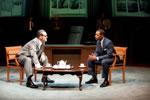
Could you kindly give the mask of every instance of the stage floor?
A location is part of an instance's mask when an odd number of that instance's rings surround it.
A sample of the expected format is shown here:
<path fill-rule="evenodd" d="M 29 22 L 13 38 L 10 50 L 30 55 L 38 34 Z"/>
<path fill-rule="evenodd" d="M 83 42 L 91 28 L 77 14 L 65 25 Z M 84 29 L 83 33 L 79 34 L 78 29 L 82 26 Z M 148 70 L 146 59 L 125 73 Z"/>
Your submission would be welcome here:
<path fill-rule="evenodd" d="M 24 73 L 24 76 L 23 85 L 19 85 L 19 70 L 13 69 L 11 69 L 10 74 L 10 82 L 6 82 L 7 76 L 7 67 L 5 66 L 1 66 L 0 69 L 0 100 L 51 100 L 101 100 L 149 100 L 150 98 L 150 68 L 146 68 L 141 66 L 127 66 L 126 69 L 126 82 L 124 85 L 122 82 L 122 74 L 120 69 L 112 71 L 112 86 L 104 87 L 106 88 L 101 88 L 99 87 L 102 82 L 101 74 L 98 75 L 98 84 L 85 84 L 85 81 L 87 81 L 92 77 L 86 74 L 83 75 L 82 86 L 82 91 L 79 91 L 78 84 L 79 84 L 79 80 L 76 75 L 62 75 L 62 76 L 55 74 L 57 75 L 49 75 L 48 77 L 56 81 L 55 82 L 55 83 L 48 84 L 48 86 L 45 91 L 41 90 L 44 88 L 43 87 L 41 80 L 42 74 L 38 74 L 37 77 L 37 82 L 34 82 L 39 85 L 39 89 L 35 89 L 27 88 L 26 85 L 26 77 Z"/>

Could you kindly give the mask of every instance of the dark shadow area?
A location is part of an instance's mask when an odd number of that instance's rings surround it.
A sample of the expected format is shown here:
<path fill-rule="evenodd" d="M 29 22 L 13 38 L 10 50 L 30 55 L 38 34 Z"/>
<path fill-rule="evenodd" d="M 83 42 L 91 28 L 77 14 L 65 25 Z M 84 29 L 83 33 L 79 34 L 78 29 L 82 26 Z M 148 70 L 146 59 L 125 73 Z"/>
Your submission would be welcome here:
<path fill-rule="evenodd" d="M 68 39 L 70 34 L 70 30 L 72 26 L 83 26 L 84 28 L 80 44 L 93 45 L 95 45 L 95 39 L 96 23 L 97 17 L 98 19 L 100 15 L 103 11 L 105 13 L 107 17 L 111 20 L 111 30 L 108 31 L 112 34 L 111 38 L 115 45 L 116 46 L 126 46 L 128 47 L 127 52 L 127 64 L 131 65 L 136 64 L 141 64 L 150 65 L 150 54 L 149 41 L 149 37 L 150 29 L 149 31 L 150 22 L 150 18 L 148 17 L 113 17 L 112 14 L 111 4 L 111 0 L 106 1 L 100 0 L 88 0 L 88 16 L 87 18 L 83 17 L 61 17 L 64 23 L 64 29 L 58 33 L 56 34 L 50 30 L 49 26 L 51 21 L 52 20 L 47 17 L 42 17 L 40 11 L 39 6 L 40 0 L 38 0 L 38 2 L 35 0 L 30 1 L 28 0 L 27 5 L 28 6 L 26 10 L 25 16 L 19 17 L 0 17 L 0 35 L 1 33 L 0 40 L 0 62 L 1 66 L 6 64 L 6 59 L 5 46 L 11 46 L 22 45 L 22 46 L 27 42 L 32 39 L 36 36 L 36 31 L 39 29 L 44 29 L 47 31 L 48 35 L 48 39 L 47 44 L 68 44 Z M 29 15 L 33 15 L 34 20 L 35 24 L 36 27 L 32 33 L 25 30 L 25 24 L 29 16 Z M 32 7 L 29 11 L 29 6 Z"/>

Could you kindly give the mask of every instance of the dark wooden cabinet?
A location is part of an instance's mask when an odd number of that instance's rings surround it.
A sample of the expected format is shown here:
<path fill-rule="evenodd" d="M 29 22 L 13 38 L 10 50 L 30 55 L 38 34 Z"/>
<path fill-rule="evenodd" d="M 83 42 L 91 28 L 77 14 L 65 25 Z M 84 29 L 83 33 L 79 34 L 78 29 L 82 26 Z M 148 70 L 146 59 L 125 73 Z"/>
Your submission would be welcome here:
<path fill-rule="evenodd" d="M 88 59 L 88 55 L 95 51 L 96 46 L 94 45 L 46 45 L 45 48 L 45 52 L 48 57 L 49 61 L 49 63 L 51 63 L 53 65 L 57 64 L 57 61 L 62 60 L 67 60 L 67 64 L 70 64 L 72 66 L 78 66 L 81 64 L 79 63 L 84 63 L 87 67 Z"/>

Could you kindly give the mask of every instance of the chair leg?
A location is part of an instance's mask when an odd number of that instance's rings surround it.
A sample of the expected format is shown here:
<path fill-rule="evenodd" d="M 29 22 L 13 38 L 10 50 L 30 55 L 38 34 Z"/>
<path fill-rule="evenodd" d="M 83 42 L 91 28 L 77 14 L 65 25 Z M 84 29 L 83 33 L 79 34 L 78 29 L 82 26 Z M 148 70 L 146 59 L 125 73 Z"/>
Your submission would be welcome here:
<path fill-rule="evenodd" d="M 125 83 L 125 68 L 122 69 L 123 73 L 123 83 Z"/>
<path fill-rule="evenodd" d="M 111 71 L 112 71 L 110 67 L 109 72 L 109 86 L 111 86 Z"/>
<path fill-rule="evenodd" d="M 10 70 L 8 66 L 7 68 L 7 82 L 9 82 L 9 70 Z"/>
<path fill-rule="evenodd" d="M 20 75 L 20 85 L 22 85 L 22 69 L 20 67 L 19 71 Z"/>
<path fill-rule="evenodd" d="M 22 80 L 24 80 L 24 68 L 22 68 Z"/>

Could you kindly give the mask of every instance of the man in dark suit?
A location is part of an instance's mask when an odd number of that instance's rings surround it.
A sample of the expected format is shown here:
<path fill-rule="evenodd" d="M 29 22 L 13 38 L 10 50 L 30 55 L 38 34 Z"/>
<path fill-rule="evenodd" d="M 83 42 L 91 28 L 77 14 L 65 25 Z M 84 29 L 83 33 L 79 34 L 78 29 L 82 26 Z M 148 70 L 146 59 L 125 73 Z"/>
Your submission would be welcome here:
<path fill-rule="evenodd" d="M 97 30 L 95 34 L 95 38 L 97 41 L 96 47 L 96 51 L 93 54 L 89 55 L 88 62 L 88 67 L 89 67 L 92 69 L 88 71 L 88 74 L 93 76 L 92 77 L 88 82 L 87 80 L 86 84 L 97 83 L 98 83 L 98 82 L 95 71 L 95 64 L 99 64 L 102 65 L 102 78 L 104 78 L 104 82 L 99 86 L 101 87 L 105 87 L 109 85 L 108 77 L 109 69 L 110 65 L 113 63 L 114 59 L 114 56 L 113 58 L 112 53 L 116 53 L 116 51 L 115 51 L 113 42 L 109 39 L 105 37 L 104 38 L 105 31 L 102 29 L 98 29 L 100 30 Z M 119 62 L 119 56 L 117 59 L 117 62 Z"/>
<path fill-rule="evenodd" d="M 19 63 L 24 66 L 25 71 L 27 79 L 27 81 L 26 86 L 32 88 L 38 88 L 38 86 L 33 83 L 31 77 L 33 76 L 32 65 L 33 65 L 37 68 L 45 67 L 49 66 L 48 59 L 49 58 L 45 55 L 44 50 L 45 42 L 47 42 L 47 37 L 48 39 L 46 31 L 42 29 L 41 29 L 37 31 L 37 37 L 35 37 L 35 38 L 31 40 L 23 46 L 23 48 L 17 53 L 19 54 L 17 58 Z M 47 76 L 46 81 L 52 83 L 55 81 L 49 79 Z M 46 75 L 48 74 L 44 73 L 42 74 Z M 42 80 L 43 82 L 43 78 L 42 76 Z"/>

